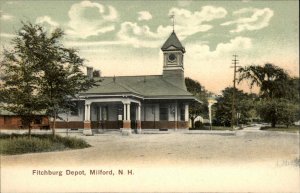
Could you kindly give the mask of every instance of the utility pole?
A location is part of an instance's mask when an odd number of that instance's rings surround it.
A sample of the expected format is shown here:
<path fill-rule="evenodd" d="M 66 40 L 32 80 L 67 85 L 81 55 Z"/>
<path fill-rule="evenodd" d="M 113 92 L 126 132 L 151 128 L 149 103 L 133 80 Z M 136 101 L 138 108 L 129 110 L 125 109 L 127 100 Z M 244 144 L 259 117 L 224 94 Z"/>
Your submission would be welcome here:
<path fill-rule="evenodd" d="M 241 67 L 242 66 L 237 66 L 238 62 L 239 62 L 237 58 L 239 56 L 237 55 L 233 55 L 234 59 L 232 61 L 234 65 L 235 66 L 231 66 L 231 68 L 234 68 L 233 86 L 233 90 L 232 107 L 232 115 L 231 122 L 231 126 L 234 130 L 234 125 L 236 122 L 236 79 L 237 67 Z"/>

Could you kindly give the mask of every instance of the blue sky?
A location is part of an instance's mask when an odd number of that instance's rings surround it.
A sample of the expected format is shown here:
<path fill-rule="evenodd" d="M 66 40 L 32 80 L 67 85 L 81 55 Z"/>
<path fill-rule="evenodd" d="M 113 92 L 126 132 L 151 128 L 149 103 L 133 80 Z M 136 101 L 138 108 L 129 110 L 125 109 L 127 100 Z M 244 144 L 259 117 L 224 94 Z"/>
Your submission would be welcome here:
<path fill-rule="evenodd" d="M 235 1 L 142 1 L 130 1 L 1 1 L 0 36 L 1 50 L 4 47 L 9 48 L 10 41 L 14 36 L 15 31 L 21 27 L 20 20 L 42 24 L 49 32 L 58 27 L 63 28 L 66 34 L 63 40 L 64 46 L 77 48 L 81 56 L 86 59 L 86 64 L 101 70 L 103 75 L 129 75 L 162 74 L 162 56 L 160 48 L 172 31 L 172 22 L 168 15 L 175 14 L 175 31 L 185 47 L 186 51 L 184 64 L 185 68 L 185 75 L 197 80 L 209 90 L 218 93 L 226 87 L 232 85 L 232 74 L 231 61 L 233 53 L 239 55 L 240 65 L 256 64 L 261 65 L 267 62 L 273 63 L 285 69 L 293 76 L 298 75 L 299 69 L 298 57 L 299 53 L 299 16 L 298 1 L 253 1 L 249 0 Z M 247 90 L 247 84 L 238 86 Z"/>

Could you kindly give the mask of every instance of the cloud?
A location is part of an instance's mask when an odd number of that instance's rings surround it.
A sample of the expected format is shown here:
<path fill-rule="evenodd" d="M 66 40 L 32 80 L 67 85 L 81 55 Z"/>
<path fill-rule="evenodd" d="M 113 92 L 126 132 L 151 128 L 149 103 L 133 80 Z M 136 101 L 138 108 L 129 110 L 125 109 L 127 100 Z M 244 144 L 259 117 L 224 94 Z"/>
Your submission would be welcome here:
<path fill-rule="evenodd" d="M 135 47 L 158 47 L 160 43 L 161 45 L 162 43 L 162 37 L 167 37 L 171 31 L 171 25 L 167 31 L 165 27 L 160 26 L 158 27 L 156 32 L 152 32 L 148 26 L 146 25 L 140 26 L 136 23 L 130 22 L 125 22 L 121 24 L 121 28 L 117 35 L 119 39 L 124 41 L 134 46 Z"/>
<path fill-rule="evenodd" d="M 118 19 L 118 14 L 115 8 L 111 6 L 105 6 L 99 3 L 94 3 L 90 1 L 83 1 L 72 5 L 68 13 L 70 20 L 68 24 L 69 29 L 65 32 L 74 38 L 78 38 L 85 39 L 91 36 L 106 33 L 115 30 L 114 22 Z"/>
<path fill-rule="evenodd" d="M 139 14 L 138 19 L 139 21 L 146 20 L 151 20 L 152 18 L 152 16 L 150 12 L 146 11 L 140 11 L 139 13 L 138 11 L 138 16 Z"/>
<path fill-rule="evenodd" d="M 208 22 L 225 17 L 227 13 L 225 9 L 221 7 L 207 6 L 203 6 L 200 11 L 191 12 L 191 11 L 185 9 L 175 8 L 171 8 L 168 13 L 170 15 L 175 15 L 175 30 L 180 39 L 183 40 L 187 37 L 199 32 L 204 32 L 209 30 L 214 26 L 204 23 Z M 128 21 L 121 24 L 121 28 L 117 35 L 120 39 L 127 42 L 135 47 L 156 47 L 162 44 L 164 39 L 168 37 L 172 31 L 171 21 L 169 26 L 158 26 L 156 30 L 152 31 L 149 26 L 145 25 L 140 26 L 136 23 L 130 22 Z"/>
<path fill-rule="evenodd" d="M 104 46 L 119 45 L 126 44 L 126 42 L 120 41 L 96 41 L 90 42 L 92 41 L 66 41 L 65 40 L 64 45 L 71 47 L 82 47 L 80 48 L 87 47 L 89 48 L 92 47 Z"/>
<path fill-rule="evenodd" d="M 46 16 L 40 16 L 42 17 L 38 17 L 36 20 L 36 23 L 39 24 L 41 24 L 51 31 L 52 31 L 60 25 L 51 18 L 52 17 Z"/>
<path fill-rule="evenodd" d="M 0 10 L 0 20 L 6 21 L 11 20 L 15 17 L 14 16 L 7 14 Z"/>
<path fill-rule="evenodd" d="M 251 49 L 253 46 L 252 39 L 247 37 L 238 36 L 230 40 L 229 42 L 225 43 L 220 43 L 217 45 L 215 50 L 211 51 L 209 46 L 205 43 L 200 43 L 194 44 L 196 43 L 186 45 L 186 50 L 190 53 L 192 53 L 190 55 L 197 58 L 209 58 L 214 59 L 218 57 L 226 55 L 230 56 L 235 52 L 242 52 Z"/>
<path fill-rule="evenodd" d="M 0 37 L 3 38 L 13 38 L 17 36 L 14 34 L 4 33 L 0 33 Z"/>
<path fill-rule="evenodd" d="M 200 11 L 198 11 L 192 12 L 186 9 L 174 8 L 170 9 L 169 11 L 169 15 L 174 14 L 175 16 L 175 29 L 178 35 L 183 39 L 189 36 L 199 32 L 204 32 L 209 30 L 214 27 L 213 26 L 206 23 L 216 19 L 220 19 L 225 17 L 227 15 L 227 11 L 222 7 L 207 6 L 203 6 Z"/>
<path fill-rule="evenodd" d="M 257 30 L 264 28 L 268 26 L 271 18 L 273 17 L 274 13 L 270 8 L 259 9 L 255 8 L 244 8 L 233 12 L 233 15 L 239 17 L 235 20 L 230 21 L 220 24 L 224 26 L 236 25 L 236 28 L 230 31 L 232 33 L 236 33 L 248 30 L 250 31 Z M 252 16 L 246 16 L 250 14 Z"/>

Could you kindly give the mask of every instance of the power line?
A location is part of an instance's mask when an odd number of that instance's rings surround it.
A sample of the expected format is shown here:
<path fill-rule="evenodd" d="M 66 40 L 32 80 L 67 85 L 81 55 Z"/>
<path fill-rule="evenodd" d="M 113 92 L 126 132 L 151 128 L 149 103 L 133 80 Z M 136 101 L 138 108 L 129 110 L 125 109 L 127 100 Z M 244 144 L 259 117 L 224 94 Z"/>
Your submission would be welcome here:
<path fill-rule="evenodd" d="M 235 66 L 231 66 L 231 68 L 234 68 L 233 86 L 233 90 L 232 107 L 232 111 L 231 126 L 233 129 L 237 119 L 236 118 L 236 79 L 237 67 L 241 67 L 242 66 L 237 66 L 237 65 L 239 62 L 240 61 L 236 58 L 239 56 L 234 54 L 233 57 L 234 57 L 232 61 L 234 65 Z"/>

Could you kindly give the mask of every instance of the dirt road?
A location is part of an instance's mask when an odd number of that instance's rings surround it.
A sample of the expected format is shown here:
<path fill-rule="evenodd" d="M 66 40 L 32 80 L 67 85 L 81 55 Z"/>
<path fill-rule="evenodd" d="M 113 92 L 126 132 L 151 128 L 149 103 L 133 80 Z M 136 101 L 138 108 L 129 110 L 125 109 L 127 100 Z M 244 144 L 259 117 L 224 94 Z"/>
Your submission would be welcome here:
<path fill-rule="evenodd" d="M 18 155 L 1 157 L 1 192 L 109 192 L 246 192 L 299 192 L 300 188 L 299 166 L 294 165 L 294 160 L 299 156 L 299 134 L 295 134 L 244 129 L 236 132 L 204 131 L 181 131 L 165 133 L 149 132 L 141 135 L 121 136 L 119 132 L 113 132 L 92 136 L 75 135 L 85 139 L 93 147 L 79 150 Z M 44 171 L 50 171 L 62 175 L 45 175 Z M 97 170 L 100 175 L 94 175 Z M 77 173 L 82 175 L 71 175 Z M 125 173 L 120 175 L 120 171 Z M 36 174 L 42 172 L 40 176 Z"/>
<path fill-rule="evenodd" d="M 258 131 L 254 129 L 246 129 L 241 131 L 231 132 L 199 132 L 183 131 L 160 134 L 158 132 L 139 135 L 123 136 L 117 132 L 113 132 L 91 136 L 87 136 L 77 135 L 76 137 L 84 138 L 93 147 L 85 149 L 59 152 L 39 153 L 9 156 L 1 157 L 2 165 L 33 165 L 31 164 L 44 165 L 54 164 L 57 165 L 87 165 L 96 163 L 107 164 L 115 163 L 156 164 L 164 164 L 189 163 L 187 164 L 206 162 L 251 162 L 264 161 L 291 160 L 296 158 L 299 154 L 299 134 L 284 133 L 280 132 Z"/>

